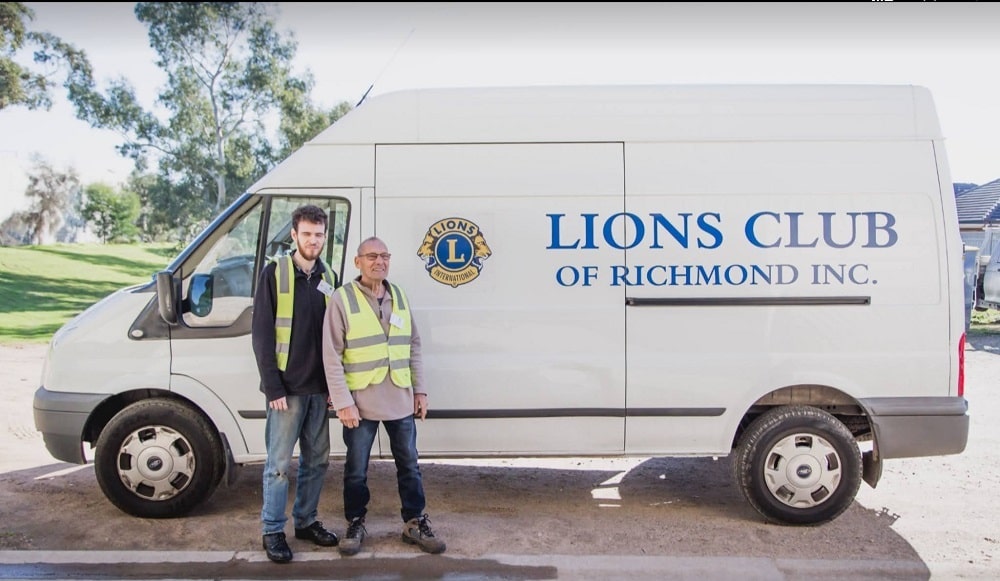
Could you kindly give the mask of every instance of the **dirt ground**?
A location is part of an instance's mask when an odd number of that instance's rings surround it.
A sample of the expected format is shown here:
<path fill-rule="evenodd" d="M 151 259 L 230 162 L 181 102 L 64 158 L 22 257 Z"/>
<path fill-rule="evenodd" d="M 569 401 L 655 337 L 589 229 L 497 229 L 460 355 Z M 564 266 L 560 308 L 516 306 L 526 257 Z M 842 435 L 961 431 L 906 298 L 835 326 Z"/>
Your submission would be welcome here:
<path fill-rule="evenodd" d="M 435 530 L 448 544 L 448 555 L 555 554 L 708 556 L 713 555 L 808 559 L 900 560 L 922 562 L 943 578 L 991 578 L 1000 574 L 1000 502 L 994 492 L 1000 489 L 1000 397 L 996 378 L 1000 377 L 1000 334 L 971 339 L 967 355 L 967 391 L 973 424 L 968 450 L 956 456 L 888 461 L 876 491 L 863 484 L 856 503 L 837 520 L 818 527 L 787 527 L 765 524 L 744 500 L 731 480 L 728 458 L 625 458 L 422 462 L 430 514 Z M 0 550 L 12 549 L 260 551 L 259 522 L 261 465 L 243 467 L 233 487 L 222 487 L 192 515 L 174 520 L 139 519 L 122 514 L 102 496 L 91 467 L 58 463 L 49 456 L 32 422 L 31 399 L 39 381 L 45 345 L 0 345 Z M 415 552 L 399 541 L 400 523 L 392 463 L 374 461 L 370 478 L 373 492 L 365 550 L 386 554 Z M 320 505 L 320 519 L 339 534 L 343 532 L 340 461 L 332 461 Z M 334 551 L 305 544 L 288 536 L 295 552 Z"/>

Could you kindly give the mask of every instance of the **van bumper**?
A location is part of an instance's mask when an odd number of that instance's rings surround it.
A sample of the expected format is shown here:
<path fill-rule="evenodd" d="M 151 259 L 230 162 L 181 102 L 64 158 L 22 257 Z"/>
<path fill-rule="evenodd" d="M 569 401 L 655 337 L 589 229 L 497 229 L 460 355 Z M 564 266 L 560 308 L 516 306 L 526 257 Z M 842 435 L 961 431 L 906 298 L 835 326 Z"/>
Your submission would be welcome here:
<path fill-rule="evenodd" d="M 43 386 L 36 391 L 33 402 L 33 410 L 35 426 L 42 435 L 46 448 L 55 459 L 76 464 L 86 464 L 87 460 L 83 449 L 83 434 L 86 423 L 93 411 L 107 396 L 102 394 L 88 394 L 47 391 Z"/>
<path fill-rule="evenodd" d="M 872 398 L 860 400 L 861 405 L 865 408 L 872 424 L 879 456 L 884 459 L 958 454 L 964 451 L 967 445 L 969 428 L 968 403 L 963 397 L 902 397 L 898 398 Z"/>

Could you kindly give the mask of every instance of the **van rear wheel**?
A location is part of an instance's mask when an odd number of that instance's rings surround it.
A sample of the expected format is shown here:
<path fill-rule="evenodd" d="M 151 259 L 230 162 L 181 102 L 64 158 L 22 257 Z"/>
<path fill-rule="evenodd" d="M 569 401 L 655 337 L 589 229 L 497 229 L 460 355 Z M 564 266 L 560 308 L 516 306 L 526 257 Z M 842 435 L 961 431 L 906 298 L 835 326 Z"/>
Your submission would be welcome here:
<path fill-rule="evenodd" d="M 822 523 L 831 520 L 848 508 L 856 496 L 862 477 L 862 459 L 860 450 L 851 432 L 832 415 L 807 405 L 774 408 L 756 419 L 742 436 L 733 464 L 734 476 L 744 496 L 752 506 L 768 520 L 785 524 L 806 525 Z"/>
<path fill-rule="evenodd" d="M 155 399 L 135 403 L 123 409 L 110 420 L 98 439 L 95 455 L 95 471 L 98 482 L 105 495 L 116 507 L 130 515 L 147 518 L 169 518 L 183 515 L 208 498 L 219 483 L 224 468 L 222 446 L 214 429 L 199 413 L 179 402 L 162 399 Z"/>

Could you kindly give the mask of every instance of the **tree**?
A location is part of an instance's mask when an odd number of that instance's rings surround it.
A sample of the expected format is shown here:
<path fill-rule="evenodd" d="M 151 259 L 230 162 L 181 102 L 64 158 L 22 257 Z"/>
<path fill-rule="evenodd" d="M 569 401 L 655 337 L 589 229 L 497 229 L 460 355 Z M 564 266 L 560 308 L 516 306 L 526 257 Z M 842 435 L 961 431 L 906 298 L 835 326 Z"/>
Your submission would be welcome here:
<path fill-rule="evenodd" d="M 140 202 L 137 194 L 128 191 L 118 192 L 111 186 L 103 183 L 93 183 L 84 188 L 84 200 L 79 211 L 87 222 L 93 226 L 96 233 L 104 243 L 118 241 L 129 241 L 134 240 L 138 232 L 135 222 L 139 216 Z"/>
<path fill-rule="evenodd" d="M 0 110 L 19 105 L 32 109 L 49 109 L 52 104 L 51 93 L 56 73 L 62 68 L 67 76 L 64 85 L 68 88 L 80 79 L 89 77 L 91 68 L 84 52 L 50 34 L 28 30 L 27 23 L 34 19 L 34 11 L 21 2 L 0 2 Z M 34 47 L 33 60 L 37 68 L 33 70 L 18 63 L 15 59 L 19 53 Z"/>
<path fill-rule="evenodd" d="M 31 203 L 24 219 L 31 228 L 31 244 L 47 244 L 52 242 L 56 233 L 65 220 L 65 214 L 71 207 L 71 202 L 76 191 L 80 188 L 79 179 L 75 170 L 58 171 L 37 155 L 34 159 L 34 166 L 28 173 L 28 185 L 24 194 Z"/>
<path fill-rule="evenodd" d="M 6 218 L 0 225 L 0 246 L 17 246 L 29 244 L 31 240 L 32 230 L 29 213 L 25 211 L 16 211 Z"/>
<path fill-rule="evenodd" d="M 204 223 L 282 158 L 341 116 L 348 108 L 344 102 L 328 112 L 314 107 L 308 98 L 314 82 L 309 73 L 296 77 L 290 68 L 296 49 L 295 40 L 286 40 L 275 31 L 274 4 L 223 2 L 209 3 L 189 2 L 185 3 L 137 3 L 134 11 L 139 21 L 148 27 L 151 48 L 158 54 L 157 66 L 166 72 L 167 80 L 157 99 L 163 109 L 160 116 L 140 105 L 131 86 L 125 80 L 114 81 L 104 93 L 97 90 L 92 78 L 84 74 L 75 76 L 68 95 L 79 117 L 96 127 L 118 131 L 125 140 L 118 151 L 134 160 L 139 171 L 155 164 L 157 180 L 140 192 L 149 215 L 169 220 L 167 228 Z M 277 115 L 279 137 L 269 140 L 267 130 Z"/>

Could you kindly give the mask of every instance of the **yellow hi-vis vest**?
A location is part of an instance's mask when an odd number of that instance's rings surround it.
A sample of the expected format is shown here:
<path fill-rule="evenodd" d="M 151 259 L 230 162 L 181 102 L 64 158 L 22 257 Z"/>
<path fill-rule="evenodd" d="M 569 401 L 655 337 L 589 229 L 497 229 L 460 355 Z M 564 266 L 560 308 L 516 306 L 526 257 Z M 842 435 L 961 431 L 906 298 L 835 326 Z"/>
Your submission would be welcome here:
<path fill-rule="evenodd" d="M 343 361 L 346 385 L 353 392 L 383 381 L 388 373 L 394 385 L 404 389 L 412 386 L 410 363 L 411 318 L 407 301 L 401 289 L 391 283 L 389 292 L 393 293 L 393 317 L 400 325 L 390 324 L 387 337 L 378 318 L 356 283 L 350 282 L 339 288 L 346 312 L 348 326 Z"/>
<path fill-rule="evenodd" d="M 287 366 L 291 337 L 294 300 L 295 278 L 295 270 L 293 260 L 291 255 L 275 258 L 276 265 L 275 274 L 277 297 L 275 325 L 276 337 L 276 358 L 278 370 L 284 371 Z M 321 259 L 317 259 L 323 267 L 322 278 L 332 287 L 336 287 L 330 270 Z M 329 295 L 324 294 L 325 302 L 329 303 Z"/>

